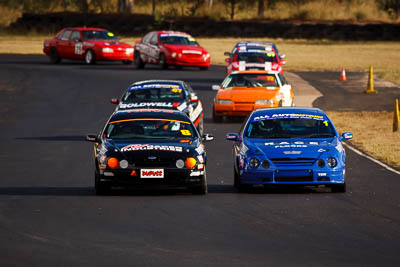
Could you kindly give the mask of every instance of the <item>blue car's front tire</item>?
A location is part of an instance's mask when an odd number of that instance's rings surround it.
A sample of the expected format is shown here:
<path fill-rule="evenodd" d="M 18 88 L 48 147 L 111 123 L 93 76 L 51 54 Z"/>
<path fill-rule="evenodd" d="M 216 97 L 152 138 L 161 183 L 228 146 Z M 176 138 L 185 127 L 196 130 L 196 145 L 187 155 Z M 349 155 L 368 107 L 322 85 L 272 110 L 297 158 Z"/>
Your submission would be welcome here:
<path fill-rule="evenodd" d="M 344 184 L 334 184 L 329 187 L 331 187 L 331 191 L 335 193 L 345 193 L 346 191 L 346 183 L 342 183 Z"/>

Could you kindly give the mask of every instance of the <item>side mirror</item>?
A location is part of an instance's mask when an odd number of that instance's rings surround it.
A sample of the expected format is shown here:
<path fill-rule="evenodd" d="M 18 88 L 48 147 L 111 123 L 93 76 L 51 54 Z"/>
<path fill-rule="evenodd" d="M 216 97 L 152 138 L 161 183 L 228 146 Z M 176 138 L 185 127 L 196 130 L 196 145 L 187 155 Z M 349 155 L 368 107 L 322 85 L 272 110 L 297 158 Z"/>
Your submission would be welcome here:
<path fill-rule="evenodd" d="M 286 59 L 286 55 L 285 54 L 281 54 L 280 56 L 279 54 L 280 59 Z"/>
<path fill-rule="evenodd" d="M 92 142 L 96 142 L 96 143 L 100 142 L 100 140 L 97 135 L 90 134 L 86 136 L 86 141 Z"/>
<path fill-rule="evenodd" d="M 348 140 L 353 138 L 353 134 L 350 132 L 344 132 L 341 136 L 340 140 L 343 141 Z"/>
<path fill-rule="evenodd" d="M 224 55 L 230 57 L 231 55 L 231 53 L 229 52 L 224 52 Z"/>
<path fill-rule="evenodd" d="M 226 135 L 226 140 L 230 141 L 241 142 L 241 139 L 237 133 L 229 133 L 227 134 Z"/>
<path fill-rule="evenodd" d="M 119 104 L 119 100 L 115 98 L 114 98 L 109 101 L 113 104 Z"/>
<path fill-rule="evenodd" d="M 231 63 L 231 59 L 230 58 L 226 58 L 225 61 L 225 62 L 230 63 Z"/>
<path fill-rule="evenodd" d="M 206 142 L 214 140 L 214 135 L 212 134 L 205 134 L 202 136 L 202 140 Z"/>
<path fill-rule="evenodd" d="M 191 93 L 190 98 L 190 102 L 194 102 L 199 101 L 199 99 L 197 95 L 193 93 Z"/>
<path fill-rule="evenodd" d="M 221 89 L 221 86 L 217 85 L 212 85 L 211 89 L 212 87 L 212 91 L 213 90 L 217 91 Z"/>

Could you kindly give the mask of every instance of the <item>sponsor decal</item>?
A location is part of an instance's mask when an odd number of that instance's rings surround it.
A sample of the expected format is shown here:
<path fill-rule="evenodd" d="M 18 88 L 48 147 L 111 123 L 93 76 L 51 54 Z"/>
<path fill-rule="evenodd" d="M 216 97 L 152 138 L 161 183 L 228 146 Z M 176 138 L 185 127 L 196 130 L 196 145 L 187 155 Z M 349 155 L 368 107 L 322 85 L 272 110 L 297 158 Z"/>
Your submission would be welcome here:
<path fill-rule="evenodd" d="M 320 177 L 324 177 L 327 176 L 327 173 L 318 173 L 319 178 Z"/>
<path fill-rule="evenodd" d="M 321 148 L 317 150 L 319 151 L 317 152 L 321 153 L 326 151 L 328 151 L 322 148 Z"/>
<path fill-rule="evenodd" d="M 197 54 L 201 55 L 203 53 L 201 51 L 191 50 L 183 50 L 182 53 L 185 54 Z"/>
<path fill-rule="evenodd" d="M 79 43 L 76 43 L 74 47 L 75 47 L 74 52 L 75 50 L 75 54 L 80 55 L 84 54 L 83 53 L 83 44 L 81 42 L 77 42 Z"/>
<path fill-rule="evenodd" d="M 180 105 L 176 107 L 179 111 L 183 111 L 187 106 L 187 103 L 185 102 Z"/>
<path fill-rule="evenodd" d="M 159 107 L 166 108 L 171 108 L 173 107 L 173 103 L 171 102 L 143 102 L 139 103 L 120 103 L 119 106 L 122 109 L 138 108 L 149 107 L 154 107 L 161 108 Z"/>
<path fill-rule="evenodd" d="M 198 154 L 203 154 L 204 152 L 204 144 L 203 146 L 202 144 L 198 146 L 195 150 Z M 201 163 L 203 163 L 202 159 L 200 162 Z"/>
<path fill-rule="evenodd" d="M 141 144 L 131 144 L 121 148 L 121 152 L 127 152 L 147 150 L 158 151 L 164 151 L 181 152 L 183 151 L 183 147 L 181 146 L 165 145 L 161 145 Z"/>
<path fill-rule="evenodd" d="M 294 114 L 290 113 L 288 114 L 282 114 L 264 115 L 258 116 L 253 118 L 253 121 L 265 120 L 280 119 L 309 119 L 320 120 L 324 120 L 324 117 L 319 115 L 305 114 Z"/>
<path fill-rule="evenodd" d="M 298 155 L 302 153 L 301 151 L 284 151 L 283 153 L 286 155 Z"/>
<path fill-rule="evenodd" d="M 142 169 L 140 170 L 141 178 L 164 178 L 164 170 L 162 169 Z"/>
<path fill-rule="evenodd" d="M 129 90 L 147 89 L 156 88 L 171 88 L 171 90 L 174 89 L 182 89 L 180 85 L 172 84 L 145 84 L 141 85 L 135 85 L 129 88 Z"/>
<path fill-rule="evenodd" d="M 318 145 L 318 142 L 313 142 L 315 141 L 310 142 L 296 141 L 291 143 L 289 142 L 265 142 L 264 145 L 267 146 L 273 146 L 276 148 L 305 148 L 309 146 L 307 145 Z"/>
<path fill-rule="evenodd" d="M 164 33 L 159 35 L 161 36 L 159 37 L 175 37 L 173 36 L 180 37 L 184 37 L 191 38 L 195 39 L 194 38 L 187 34 L 181 33 Z"/>

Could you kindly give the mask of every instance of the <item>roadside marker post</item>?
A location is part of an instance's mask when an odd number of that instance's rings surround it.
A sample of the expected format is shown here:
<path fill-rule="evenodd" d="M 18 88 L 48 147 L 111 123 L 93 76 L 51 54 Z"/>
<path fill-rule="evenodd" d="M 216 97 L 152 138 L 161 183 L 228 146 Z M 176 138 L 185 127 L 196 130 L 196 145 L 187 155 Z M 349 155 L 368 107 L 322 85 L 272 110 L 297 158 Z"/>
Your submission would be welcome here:
<path fill-rule="evenodd" d="M 367 88 L 367 89 L 363 92 L 367 94 L 374 93 L 376 94 L 377 92 L 378 91 L 374 90 L 373 73 L 373 69 L 372 64 L 369 69 L 369 78 Z"/>
<path fill-rule="evenodd" d="M 393 121 L 393 132 L 398 132 L 399 130 L 400 117 L 399 112 L 399 101 L 397 98 L 395 101 L 395 105 Z"/>
<path fill-rule="evenodd" d="M 347 81 L 346 72 L 345 73 L 345 69 L 343 66 L 342 71 L 340 77 L 340 81 Z"/>

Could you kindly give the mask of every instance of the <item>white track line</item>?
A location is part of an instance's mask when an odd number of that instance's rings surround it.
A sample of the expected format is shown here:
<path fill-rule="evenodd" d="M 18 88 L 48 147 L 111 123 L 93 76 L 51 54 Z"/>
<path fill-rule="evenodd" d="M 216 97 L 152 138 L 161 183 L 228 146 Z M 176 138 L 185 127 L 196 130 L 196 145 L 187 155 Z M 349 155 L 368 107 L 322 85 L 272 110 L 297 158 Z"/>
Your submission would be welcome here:
<path fill-rule="evenodd" d="M 344 145 L 351 150 L 357 154 L 366 158 L 381 166 L 390 171 L 399 175 L 400 175 L 400 171 L 398 171 L 385 164 L 378 160 L 365 154 L 357 149 L 343 142 Z"/>

